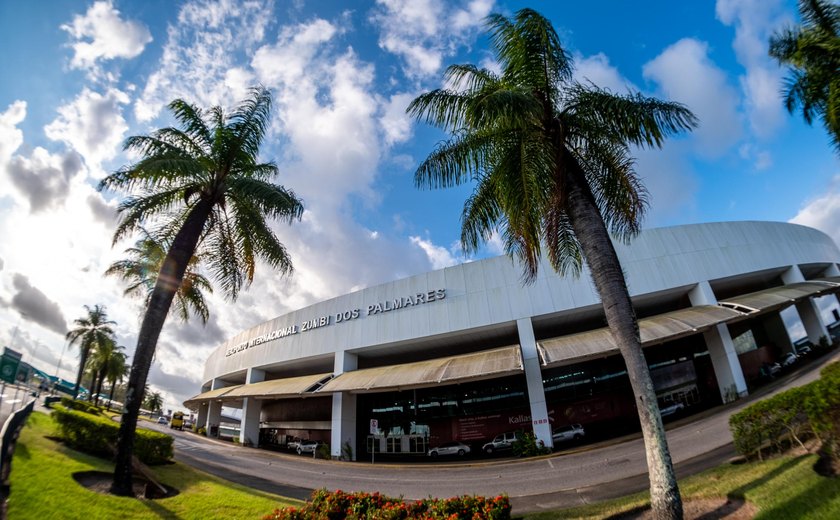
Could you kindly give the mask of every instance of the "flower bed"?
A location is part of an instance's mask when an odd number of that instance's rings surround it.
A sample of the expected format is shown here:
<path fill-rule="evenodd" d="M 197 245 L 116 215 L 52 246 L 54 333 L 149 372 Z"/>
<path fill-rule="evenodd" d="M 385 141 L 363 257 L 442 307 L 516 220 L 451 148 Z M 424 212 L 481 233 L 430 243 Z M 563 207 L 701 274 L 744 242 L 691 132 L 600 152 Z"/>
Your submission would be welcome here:
<path fill-rule="evenodd" d="M 276 510 L 262 519 L 267 520 L 400 520 L 404 519 L 455 520 L 510 520 L 511 505 L 507 496 L 501 495 L 491 498 L 467 495 L 445 499 L 430 498 L 411 503 L 407 503 L 400 499 L 388 497 L 377 493 L 349 493 L 339 490 L 332 492 L 323 489 L 314 491 L 311 499 L 305 506 L 298 508 L 291 507 Z"/>

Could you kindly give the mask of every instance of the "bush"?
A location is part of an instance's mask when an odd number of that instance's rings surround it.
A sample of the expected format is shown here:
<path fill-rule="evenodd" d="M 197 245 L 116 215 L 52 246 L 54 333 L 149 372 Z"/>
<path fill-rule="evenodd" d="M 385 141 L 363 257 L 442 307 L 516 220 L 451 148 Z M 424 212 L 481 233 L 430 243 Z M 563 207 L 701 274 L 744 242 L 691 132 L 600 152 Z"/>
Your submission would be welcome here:
<path fill-rule="evenodd" d="M 55 406 L 52 415 L 58 424 L 61 437 L 68 446 L 80 451 L 105 458 L 112 458 L 117 442 L 119 425 L 109 419 L 76 410 L 72 410 L 59 406 Z M 168 435 L 153 431 L 142 429 L 136 429 L 134 452 L 141 462 L 151 465 L 164 463 L 173 457 L 173 438 Z"/>
<path fill-rule="evenodd" d="M 322 489 L 313 492 L 311 500 L 300 508 L 290 507 L 276 510 L 271 514 L 265 516 L 262 520 L 307 520 L 316 518 L 334 520 L 392 520 L 415 519 L 480 520 L 509 520 L 511 507 L 508 497 L 501 495 L 490 499 L 478 496 L 465 496 L 446 499 L 425 499 L 408 505 L 400 499 L 391 498 L 377 493 L 347 493 L 340 490 L 333 492 Z"/>
<path fill-rule="evenodd" d="M 787 390 L 767 399 L 754 403 L 740 412 L 731 416 L 729 421 L 736 450 L 741 454 L 748 457 L 755 455 L 761 460 L 763 451 L 782 452 L 786 446 L 795 442 L 804 447 L 802 437 L 815 434 L 821 441 L 825 452 L 837 458 L 837 444 L 840 439 L 840 363 L 835 362 L 823 368 L 820 379 L 804 386 Z"/>
<path fill-rule="evenodd" d="M 532 432 L 525 432 L 522 436 L 515 441 L 512 446 L 513 453 L 521 457 L 527 457 L 551 453 L 551 450 L 545 446 L 541 440 L 537 441 L 535 434 Z"/>
<path fill-rule="evenodd" d="M 84 401 L 80 401 L 76 400 L 66 397 L 61 397 L 61 403 L 66 409 L 76 410 L 90 414 L 97 415 L 101 415 L 101 409 L 91 403 Z"/>

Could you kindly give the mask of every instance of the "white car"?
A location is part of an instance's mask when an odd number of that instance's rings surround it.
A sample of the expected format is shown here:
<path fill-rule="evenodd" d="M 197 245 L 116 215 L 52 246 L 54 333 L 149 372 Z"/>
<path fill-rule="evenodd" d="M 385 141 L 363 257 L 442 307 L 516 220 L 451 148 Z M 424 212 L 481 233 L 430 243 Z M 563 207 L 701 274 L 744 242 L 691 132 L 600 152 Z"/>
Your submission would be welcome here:
<path fill-rule="evenodd" d="M 513 443 L 521 438 L 522 434 L 518 431 L 514 431 L 510 432 L 506 432 L 498 435 L 491 441 L 487 443 L 482 447 L 482 451 L 491 456 L 494 452 L 508 450 L 512 449 Z"/>
<path fill-rule="evenodd" d="M 315 453 L 319 446 L 323 445 L 324 443 L 320 441 L 306 440 L 308 441 L 301 441 L 297 447 L 297 452 L 299 455 L 305 453 Z"/>
<path fill-rule="evenodd" d="M 662 417 L 665 417 L 676 414 L 684 410 L 685 406 L 683 403 L 677 402 L 661 408 L 660 413 Z"/>
<path fill-rule="evenodd" d="M 797 362 L 799 357 L 795 353 L 789 352 L 783 355 L 781 363 L 783 367 L 788 367 L 793 365 Z"/>
<path fill-rule="evenodd" d="M 582 439 L 585 435 L 584 428 L 579 424 L 572 424 L 556 429 L 552 434 L 552 440 L 554 444 L 562 442 Z"/>
<path fill-rule="evenodd" d="M 458 441 L 454 441 L 450 442 L 444 443 L 439 446 L 431 448 L 428 453 L 429 457 L 434 457 L 450 455 L 455 455 L 462 457 L 469 453 L 470 453 L 470 447 Z"/>

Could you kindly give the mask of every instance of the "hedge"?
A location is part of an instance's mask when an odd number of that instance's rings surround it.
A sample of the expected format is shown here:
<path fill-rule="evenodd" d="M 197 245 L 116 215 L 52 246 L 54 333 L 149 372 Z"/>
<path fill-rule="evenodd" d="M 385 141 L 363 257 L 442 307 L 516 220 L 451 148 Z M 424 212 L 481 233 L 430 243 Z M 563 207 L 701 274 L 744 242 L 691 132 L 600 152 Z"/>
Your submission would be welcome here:
<path fill-rule="evenodd" d="M 58 424 L 61 436 L 68 446 L 83 452 L 110 459 L 117 444 L 119 424 L 104 417 L 56 406 L 53 411 L 52 415 Z M 140 461 L 148 465 L 163 464 L 170 460 L 173 455 L 173 437 L 162 433 L 143 429 L 136 429 L 134 452 Z"/>
<path fill-rule="evenodd" d="M 840 437 L 840 363 L 835 362 L 823 368 L 820 379 L 803 386 L 790 389 L 758 402 L 731 416 L 729 421 L 736 450 L 744 456 L 757 456 L 760 460 L 764 451 L 781 452 L 786 446 L 795 442 L 804 447 L 802 439 L 807 436 L 816 436 L 823 443 L 823 447 L 831 454 L 835 453 L 837 441 Z"/>
<path fill-rule="evenodd" d="M 61 397 L 61 403 L 65 408 L 73 410 L 77 410 L 83 412 L 96 415 L 100 415 L 102 411 L 98 407 L 91 403 L 84 401 L 80 401 L 72 399 L 68 397 Z"/>
<path fill-rule="evenodd" d="M 348 493 L 340 490 L 333 492 L 322 489 L 313 492 L 311 500 L 300 508 L 290 507 L 276 510 L 262 520 L 305 520 L 316 519 L 343 520 L 393 520 L 416 519 L 479 520 L 509 520 L 511 508 L 508 496 L 500 495 L 493 498 L 466 495 L 447 499 L 437 499 L 431 498 L 408 504 L 401 499 L 387 497 L 378 493 Z"/>

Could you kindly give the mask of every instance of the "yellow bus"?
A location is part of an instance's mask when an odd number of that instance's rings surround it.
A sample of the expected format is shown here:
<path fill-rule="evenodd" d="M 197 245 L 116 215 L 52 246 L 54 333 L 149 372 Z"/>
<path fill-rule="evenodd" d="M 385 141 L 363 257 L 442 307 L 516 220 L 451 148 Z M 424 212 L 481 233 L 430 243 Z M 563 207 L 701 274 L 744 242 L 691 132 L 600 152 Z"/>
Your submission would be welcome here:
<path fill-rule="evenodd" d="M 176 429 L 183 430 L 184 420 L 184 413 L 179 411 L 173 413 L 170 422 L 170 429 Z"/>

